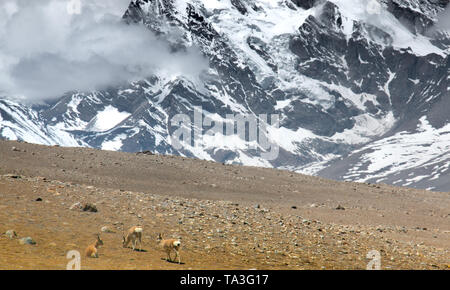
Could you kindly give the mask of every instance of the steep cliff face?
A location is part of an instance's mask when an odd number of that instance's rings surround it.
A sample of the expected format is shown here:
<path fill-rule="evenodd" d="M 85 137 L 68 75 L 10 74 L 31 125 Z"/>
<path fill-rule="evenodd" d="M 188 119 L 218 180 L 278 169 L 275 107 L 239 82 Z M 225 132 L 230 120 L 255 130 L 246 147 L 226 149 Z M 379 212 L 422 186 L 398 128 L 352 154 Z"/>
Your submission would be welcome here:
<path fill-rule="evenodd" d="M 435 23 L 436 17 L 440 11 L 446 7 L 449 1 L 447 0 L 414 0 L 410 1 L 404 0 L 383 0 L 387 7 L 387 10 L 393 14 L 397 18 L 403 22 L 412 32 L 422 34 Z"/>
<path fill-rule="evenodd" d="M 447 131 L 449 120 L 449 32 L 430 29 L 449 1 L 420 1 L 384 0 L 369 9 L 366 1 L 325 1 L 291 0 L 280 1 L 226 0 L 133 0 L 122 18 L 127 25 L 144 25 L 177 53 L 196 48 L 204 57 L 209 67 L 199 75 L 168 75 L 159 70 L 144 80 L 101 91 L 68 93 L 55 103 L 28 109 L 38 116 L 39 122 L 30 117 L 30 122 L 37 125 L 39 135 L 50 136 L 48 140 L 20 134 L 21 122 L 14 123 L 14 117 L 7 123 L 1 121 L 0 135 L 11 139 L 17 138 L 40 143 L 74 144 L 114 150 L 133 151 L 149 150 L 164 154 L 177 154 L 222 162 L 290 169 L 340 179 L 385 182 L 450 191 L 450 186 L 441 181 L 449 177 Z M 280 127 L 269 127 L 266 137 L 280 148 L 277 159 L 267 160 L 260 155 L 267 149 L 255 144 L 250 138 L 207 134 L 196 143 L 176 150 L 170 137 L 177 128 L 170 122 L 178 113 L 188 114 L 193 121 L 194 107 L 202 107 L 202 117 L 208 120 L 201 130 L 208 131 L 216 122 L 225 121 L 228 114 L 254 116 L 276 114 L 280 115 Z M 385 149 L 397 145 L 402 154 L 392 151 L 390 155 L 382 155 Z M 71 138 L 66 143 L 53 138 L 62 132 Z M 415 163 L 405 155 L 418 156 L 419 151 L 421 158 Z M 421 139 L 421 143 L 409 144 L 411 139 Z M 428 170 L 436 173 L 422 178 Z M 6 108 L 11 102 L 1 101 Z M 415 169 L 421 167 L 421 172 L 416 174 Z"/>

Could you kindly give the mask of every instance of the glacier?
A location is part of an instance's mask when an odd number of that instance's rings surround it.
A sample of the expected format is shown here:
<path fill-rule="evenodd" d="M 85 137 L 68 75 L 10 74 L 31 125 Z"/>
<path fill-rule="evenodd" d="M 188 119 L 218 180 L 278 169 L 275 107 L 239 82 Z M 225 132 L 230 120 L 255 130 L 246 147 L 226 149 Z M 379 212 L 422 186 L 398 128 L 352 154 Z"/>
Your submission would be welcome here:
<path fill-rule="evenodd" d="M 448 31 L 432 31 L 440 13 L 446 9 L 448 1 L 360 0 L 356 1 L 334 0 L 327 1 L 285 0 L 133 0 L 123 15 L 123 25 L 142 25 L 177 52 L 198 48 L 210 66 L 199 75 L 178 75 L 159 69 L 144 79 L 93 91 L 68 92 L 56 100 L 41 104 L 28 104 L 7 96 L 0 97 L 0 134 L 3 138 L 47 145 L 80 146 L 129 152 L 146 151 L 205 159 L 224 163 L 277 168 L 336 179 L 363 182 L 379 182 L 442 191 L 450 191 L 450 181 L 448 127 L 450 123 L 449 62 L 450 40 Z M 170 137 L 175 129 L 169 122 L 177 114 L 193 115 L 193 107 L 202 107 L 205 119 L 224 120 L 227 114 L 280 114 L 280 128 L 268 127 L 267 137 L 281 148 L 277 159 L 269 161 L 263 159 L 249 140 L 223 135 L 205 136 L 199 146 L 186 146 L 179 150 L 173 148 Z M 379 12 L 367 9 L 369 1 L 376 1 Z M 207 131 L 209 127 L 196 129 Z"/>

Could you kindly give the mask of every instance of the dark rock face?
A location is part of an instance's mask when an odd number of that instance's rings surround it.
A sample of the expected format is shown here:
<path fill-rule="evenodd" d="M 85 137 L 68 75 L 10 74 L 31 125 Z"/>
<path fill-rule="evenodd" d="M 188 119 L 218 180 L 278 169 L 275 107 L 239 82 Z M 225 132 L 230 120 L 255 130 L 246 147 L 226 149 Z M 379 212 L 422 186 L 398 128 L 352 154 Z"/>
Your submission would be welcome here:
<path fill-rule="evenodd" d="M 267 51 L 268 51 L 267 46 L 262 40 L 256 37 L 252 36 L 251 36 L 247 38 L 247 43 L 250 49 L 251 49 L 256 52 L 259 56 L 261 56 L 270 68 L 276 73 L 278 70 L 276 63 L 272 58 Z"/>
<path fill-rule="evenodd" d="M 291 17 L 306 16 L 298 23 L 298 29 L 268 37 L 274 27 L 260 20 L 261 15 L 270 16 L 270 8 L 252 0 L 232 0 L 229 8 L 209 10 L 195 1 L 187 1 L 185 8 L 178 7 L 170 0 L 133 0 L 122 18 L 126 24 L 144 25 L 163 41 L 167 41 L 174 52 L 184 51 L 191 46 L 196 46 L 210 66 L 196 78 L 185 76 L 169 78 L 156 74 L 139 81 L 94 92 L 69 92 L 53 103 L 31 108 L 0 99 L 1 136 L 11 136 L 12 131 L 23 137 L 27 129 L 38 143 L 79 145 L 132 152 L 149 151 L 162 154 L 175 154 L 209 159 L 222 162 L 269 166 L 310 172 L 337 179 L 350 179 L 353 164 L 364 163 L 364 154 L 354 152 L 366 145 L 404 131 L 411 132 L 416 130 L 424 116 L 433 128 L 441 128 L 449 124 L 449 54 L 432 52 L 425 54 L 415 53 L 414 48 L 398 47 L 395 34 L 363 19 L 348 21 L 348 17 L 333 1 L 289 0 L 279 4 L 279 9 Z M 281 128 L 272 137 L 280 147 L 278 159 L 262 162 L 258 151 L 225 139 L 218 143 L 205 139 L 199 149 L 185 148 L 178 150 L 174 148 L 170 137 L 178 127 L 170 122 L 177 114 L 187 114 L 193 120 L 193 107 L 203 107 L 203 118 L 225 119 L 228 114 L 279 114 Z M 433 25 L 437 13 L 443 9 L 449 1 L 423 1 L 383 0 L 381 4 L 396 17 L 404 21 L 415 34 L 420 35 Z M 95 129 L 98 115 L 110 107 L 128 115 L 106 130 Z M 435 48 L 448 49 L 450 41 L 447 33 L 437 32 L 431 41 Z M 311 165 L 327 162 L 328 169 L 308 171 Z M 182 36 L 176 39 L 170 37 L 173 31 Z M 395 178 L 389 175 L 386 182 L 396 182 Z M 203 134 L 213 125 L 204 125 Z M 362 174 L 353 179 L 362 180 L 366 176 Z M 62 132 L 68 136 L 56 138 Z"/>
<path fill-rule="evenodd" d="M 335 30 L 340 30 L 342 27 L 342 17 L 338 7 L 334 4 L 330 2 L 326 1 L 322 9 L 322 11 L 319 17 L 319 20 L 326 26 L 331 27 Z"/>
<path fill-rule="evenodd" d="M 141 5 L 148 2 L 148 0 L 140 0 L 138 1 L 131 1 L 131 2 L 127 10 L 124 15 L 123 19 L 129 24 L 130 23 L 139 23 L 144 21 L 146 17 L 145 12 L 141 9 Z"/>
<path fill-rule="evenodd" d="M 388 10 L 390 12 L 410 29 L 413 33 L 422 34 L 426 34 L 430 28 L 434 26 L 437 19 L 445 8 L 447 8 L 450 1 L 448 0 L 413 0 L 409 1 L 403 0 L 382 0 L 382 1 Z"/>
<path fill-rule="evenodd" d="M 447 0 L 421 0 L 423 1 L 415 0 L 411 1 L 401 0 L 387 0 L 386 3 L 388 11 L 392 13 L 395 17 L 403 21 L 412 32 L 421 34 L 425 33 L 427 29 L 431 27 L 434 23 L 434 17 L 440 9 L 438 8 L 444 8 L 448 5 L 449 1 Z"/>
<path fill-rule="evenodd" d="M 242 14 L 244 15 L 248 13 L 247 9 L 242 0 L 231 0 L 231 4 Z"/>
<path fill-rule="evenodd" d="M 419 33 L 423 33 L 426 29 L 432 25 L 433 21 L 427 17 L 418 12 L 408 9 L 399 5 L 399 3 L 395 1 L 388 1 L 388 7 L 389 11 L 396 17 L 406 22 L 411 25 L 410 28 L 412 32 Z"/>
<path fill-rule="evenodd" d="M 320 1 L 316 0 L 291 0 L 296 6 L 305 9 L 309 9 L 315 6 L 316 3 Z"/>

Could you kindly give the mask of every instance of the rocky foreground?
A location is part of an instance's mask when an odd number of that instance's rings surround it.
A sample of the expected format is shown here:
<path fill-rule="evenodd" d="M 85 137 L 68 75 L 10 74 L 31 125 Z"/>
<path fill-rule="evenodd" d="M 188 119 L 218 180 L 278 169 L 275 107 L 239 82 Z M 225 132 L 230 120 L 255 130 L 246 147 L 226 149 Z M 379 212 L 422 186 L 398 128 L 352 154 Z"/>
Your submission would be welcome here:
<path fill-rule="evenodd" d="M 68 251 L 75 250 L 81 252 L 81 269 L 365 269 L 373 259 L 366 257 L 371 250 L 379 251 L 381 269 L 450 269 L 449 193 L 437 193 L 390 187 L 385 185 L 370 185 L 333 182 L 280 171 L 224 165 L 201 161 L 142 154 L 128 154 L 73 148 L 47 147 L 15 142 L 0 142 L 0 229 L 0 269 L 66 269 Z M 161 166 L 160 177 L 151 176 L 141 185 L 148 190 L 129 190 L 126 181 L 119 187 L 111 187 L 97 182 L 114 177 L 111 171 L 105 170 L 102 175 L 93 173 L 84 182 L 58 173 L 72 170 L 59 164 L 62 157 L 76 163 L 77 172 L 89 173 L 91 169 L 78 159 L 102 166 L 94 160 L 106 154 L 111 156 L 102 163 L 115 162 L 120 158 L 159 160 L 159 164 L 151 165 L 156 173 Z M 182 264 L 166 262 L 165 255 L 158 247 L 156 240 L 158 232 L 167 237 L 181 238 L 183 248 L 181 252 Z M 144 228 L 143 252 L 122 248 L 122 223 L 127 228 L 140 223 Z M 267 180 L 279 189 L 269 198 L 264 198 L 264 190 L 247 198 L 241 196 L 240 190 L 229 188 L 236 183 L 246 187 L 248 176 L 253 176 L 253 181 L 270 189 Z M 84 249 L 94 241 L 99 232 L 105 244 L 99 250 L 99 259 L 83 257 Z M 211 176 L 200 176 L 194 183 L 183 179 L 184 163 L 189 163 L 190 171 L 201 173 L 199 168 L 212 167 Z M 315 181 L 318 191 L 328 187 L 330 191 L 346 188 L 349 193 L 340 195 L 326 193 L 311 195 L 304 193 Z M 173 194 L 166 194 L 164 187 L 149 186 L 158 178 L 167 179 Z M 220 170 L 229 170 L 241 172 L 235 175 L 243 179 L 224 186 L 229 177 Z M 138 161 L 122 166 L 122 178 L 133 168 L 140 165 Z M 203 177 L 208 177 L 207 190 L 201 186 Z M 20 166 L 21 162 L 28 162 L 21 172 L 14 166 Z M 171 173 L 163 174 L 165 166 L 173 167 Z M 211 198 L 205 197 L 205 191 L 211 191 Z M 396 210 L 397 202 L 405 206 Z M 75 154 L 79 157 L 73 160 L 71 154 Z M 199 194 L 194 196 L 197 185 Z M 272 174 L 279 177 L 272 180 Z"/>

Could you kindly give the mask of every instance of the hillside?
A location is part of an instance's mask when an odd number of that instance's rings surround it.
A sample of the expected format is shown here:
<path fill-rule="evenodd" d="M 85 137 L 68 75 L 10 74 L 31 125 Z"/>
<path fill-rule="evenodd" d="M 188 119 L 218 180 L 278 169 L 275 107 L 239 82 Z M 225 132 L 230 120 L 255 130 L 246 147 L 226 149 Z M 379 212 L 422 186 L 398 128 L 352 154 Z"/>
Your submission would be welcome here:
<path fill-rule="evenodd" d="M 450 194 L 375 184 L 339 182 L 278 170 L 228 165 L 180 157 L 116 152 L 79 148 L 50 147 L 10 141 L 0 141 L 0 232 L 15 230 L 20 238 L 31 236 L 37 245 L 20 245 L 17 240 L 0 235 L 0 269 L 65 269 L 67 260 L 65 256 L 69 250 L 83 251 L 104 225 L 116 233 L 101 233 L 105 244 L 99 251 L 100 259 L 82 259 L 82 269 L 361 269 L 365 269 L 369 260 L 365 257 L 370 250 L 381 252 L 381 268 L 386 269 L 448 269 L 450 258 Z M 165 254 L 156 247 L 156 236 L 161 231 L 166 237 L 181 237 L 183 245 L 181 265 L 163 260 Z M 144 228 L 144 252 L 134 252 L 121 246 L 122 222 L 127 228 L 139 222 Z M 94 213 L 69 208 L 78 202 L 95 204 L 99 211 Z"/>

